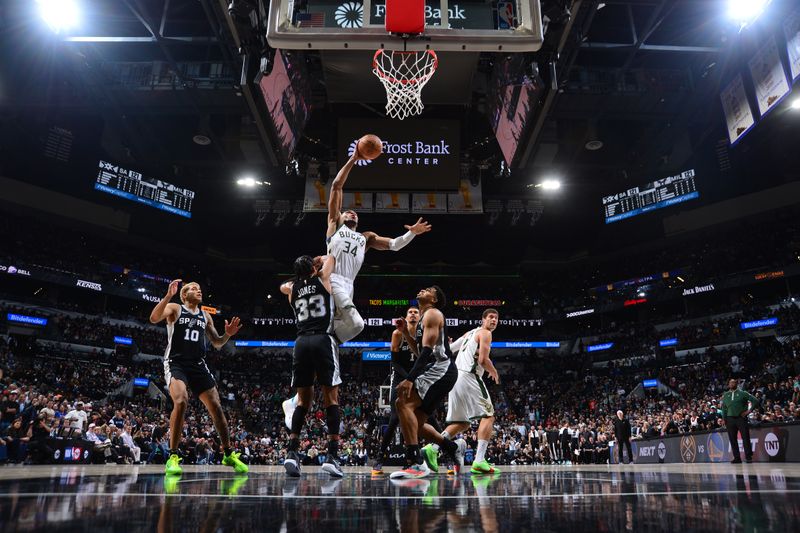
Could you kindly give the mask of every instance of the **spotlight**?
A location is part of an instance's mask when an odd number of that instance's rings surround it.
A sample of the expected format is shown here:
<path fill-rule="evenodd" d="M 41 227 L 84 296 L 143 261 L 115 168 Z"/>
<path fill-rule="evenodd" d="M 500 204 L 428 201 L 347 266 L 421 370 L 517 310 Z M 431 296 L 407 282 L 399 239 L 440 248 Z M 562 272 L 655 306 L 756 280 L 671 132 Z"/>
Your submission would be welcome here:
<path fill-rule="evenodd" d="M 79 19 L 79 12 L 77 4 L 75 0 L 36 0 L 39 10 L 40 15 L 44 21 L 54 32 L 59 33 L 63 30 L 69 29 L 77 26 Z"/>
<path fill-rule="evenodd" d="M 751 23 L 760 16 L 769 4 L 770 0 L 729 0 L 728 5 L 728 17 L 744 26 Z"/>
<path fill-rule="evenodd" d="M 642 298 L 645 297 L 646 293 L 644 291 L 640 291 L 637 293 L 638 297 Z"/>
<path fill-rule="evenodd" d="M 542 181 L 543 182 L 528 185 L 527 188 L 540 188 L 546 190 L 556 190 L 560 189 L 561 185 L 560 181 L 556 179 L 546 179 Z"/>
<path fill-rule="evenodd" d="M 796 110 L 800 109 L 800 97 L 797 97 L 792 101 L 790 105 L 791 109 L 795 109 Z"/>
<path fill-rule="evenodd" d="M 258 186 L 270 186 L 272 182 L 256 180 L 254 177 L 247 176 L 247 177 L 240 178 L 236 180 L 237 185 L 244 187 L 251 188 Z"/>

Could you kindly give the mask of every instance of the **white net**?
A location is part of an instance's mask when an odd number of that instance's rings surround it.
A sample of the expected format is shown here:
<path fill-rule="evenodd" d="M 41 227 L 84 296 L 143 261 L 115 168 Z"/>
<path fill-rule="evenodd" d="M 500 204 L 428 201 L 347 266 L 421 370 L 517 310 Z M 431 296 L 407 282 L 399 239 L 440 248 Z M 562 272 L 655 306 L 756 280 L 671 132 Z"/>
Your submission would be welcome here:
<path fill-rule="evenodd" d="M 415 52 L 396 51 L 380 49 L 375 53 L 373 64 L 373 72 L 383 84 L 387 94 L 386 112 L 389 117 L 402 120 L 407 117 L 420 114 L 424 108 L 421 96 L 422 89 L 432 77 L 438 66 L 438 59 L 436 53 L 431 50 Z"/>

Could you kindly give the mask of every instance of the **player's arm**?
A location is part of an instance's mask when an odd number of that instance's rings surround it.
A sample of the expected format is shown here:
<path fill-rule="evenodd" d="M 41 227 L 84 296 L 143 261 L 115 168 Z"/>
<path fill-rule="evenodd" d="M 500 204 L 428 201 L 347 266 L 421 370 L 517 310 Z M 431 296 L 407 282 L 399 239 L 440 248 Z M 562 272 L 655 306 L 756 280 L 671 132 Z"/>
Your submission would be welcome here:
<path fill-rule="evenodd" d="M 403 336 L 402 332 L 396 328 L 392 333 L 390 346 L 392 367 L 395 373 L 399 378 L 404 379 L 406 378 L 406 373 L 399 361 L 400 355 L 400 349 L 402 344 Z"/>
<path fill-rule="evenodd" d="M 294 282 L 290 280 L 285 282 L 280 286 L 280 292 L 285 295 L 289 297 L 289 299 L 291 299 L 291 295 Z"/>
<path fill-rule="evenodd" d="M 322 284 L 329 293 L 332 293 L 332 288 L 330 282 L 330 278 L 335 266 L 335 257 L 331 255 L 327 255 L 315 259 L 315 261 L 319 260 L 322 261 L 322 266 L 319 272 L 319 277 Z"/>
<path fill-rule="evenodd" d="M 241 329 L 242 325 L 239 317 L 233 317 L 229 323 L 226 319 L 224 324 L 225 334 L 223 335 L 219 335 L 216 329 L 213 321 L 209 315 L 205 313 L 206 319 L 206 335 L 214 348 L 219 349 L 226 344 L 229 339 L 237 333 Z"/>
<path fill-rule="evenodd" d="M 329 197 L 328 208 L 328 227 L 327 236 L 331 235 L 336 231 L 339 218 L 341 214 L 341 209 L 343 197 L 343 189 L 350 172 L 357 161 L 360 159 L 355 152 L 340 170 L 331 185 L 331 189 Z"/>
<path fill-rule="evenodd" d="M 449 346 L 451 353 L 455 354 L 460 351 L 461 348 L 465 342 L 467 337 L 467 332 L 454 342 L 450 343 Z"/>
<path fill-rule="evenodd" d="M 156 324 L 166 319 L 169 322 L 174 322 L 177 318 L 180 312 L 180 306 L 169 301 L 177 294 L 179 284 L 183 281 L 180 279 L 176 279 L 170 283 L 166 294 L 158 304 L 154 308 L 151 312 L 149 319 L 152 324 Z"/>
<path fill-rule="evenodd" d="M 399 251 L 410 243 L 416 235 L 428 232 L 432 229 L 431 225 L 420 217 L 414 225 L 405 225 L 406 233 L 398 237 L 394 238 L 382 237 L 373 232 L 363 232 L 366 239 L 366 249 Z"/>
<path fill-rule="evenodd" d="M 419 356 L 419 349 L 417 345 L 416 338 L 410 333 L 409 333 L 406 321 L 402 318 L 400 318 L 395 320 L 396 331 L 400 333 L 402 338 L 404 338 L 408 344 L 410 349 L 416 355 L 414 356 Z"/>
<path fill-rule="evenodd" d="M 478 354 L 478 363 L 489 375 L 496 383 L 499 383 L 499 377 L 496 369 L 491 360 L 489 355 L 490 353 L 492 338 L 492 333 L 482 328 L 477 334 L 479 343 Z"/>
<path fill-rule="evenodd" d="M 414 380 L 421 375 L 433 357 L 433 350 L 444 323 L 444 318 L 441 312 L 437 309 L 430 309 L 424 314 L 423 321 L 424 330 L 422 340 L 422 347 L 414 366 L 406 378 L 397 387 L 398 393 L 402 395 L 409 396 L 411 392 Z"/>

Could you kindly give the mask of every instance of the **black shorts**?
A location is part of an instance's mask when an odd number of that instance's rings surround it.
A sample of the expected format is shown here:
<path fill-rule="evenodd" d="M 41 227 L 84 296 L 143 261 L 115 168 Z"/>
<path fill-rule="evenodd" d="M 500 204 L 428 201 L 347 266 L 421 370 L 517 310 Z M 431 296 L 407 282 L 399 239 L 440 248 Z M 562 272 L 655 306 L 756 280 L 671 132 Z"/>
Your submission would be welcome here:
<path fill-rule="evenodd" d="M 181 361 L 164 359 L 164 370 L 166 383 L 168 388 L 172 379 L 176 379 L 185 383 L 187 387 L 196 395 L 200 394 L 216 387 L 216 381 L 203 359 L 196 361 Z"/>
<path fill-rule="evenodd" d="M 292 377 L 292 387 L 309 387 L 314 385 L 315 377 L 319 385 L 330 386 L 335 386 L 342 383 L 340 372 L 338 345 L 333 336 L 323 333 L 299 336 L 296 341 L 293 354 Z"/>
<path fill-rule="evenodd" d="M 458 371 L 454 361 L 451 360 L 447 362 L 443 361 L 430 364 L 422 374 L 414 380 L 414 385 L 422 401 L 419 408 L 430 416 L 442 405 L 457 381 Z"/>

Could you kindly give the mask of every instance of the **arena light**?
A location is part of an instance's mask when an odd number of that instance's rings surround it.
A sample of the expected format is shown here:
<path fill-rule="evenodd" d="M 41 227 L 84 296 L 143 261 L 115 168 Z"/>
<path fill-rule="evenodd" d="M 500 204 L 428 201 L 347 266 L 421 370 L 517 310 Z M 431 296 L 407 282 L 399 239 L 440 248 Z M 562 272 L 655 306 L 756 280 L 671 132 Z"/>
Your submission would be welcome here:
<path fill-rule="evenodd" d="M 253 188 L 257 186 L 270 186 L 271 184 L 270 182 L 258 180 L 250 176 L 240 178 L 236 180 L 237 185 L 248 188 Z"/>
<path fill-rule="evenodd" d="M 790 105 L 791 109 L 798 110 L 800 110 L 800 97 L 797 97 L 792 101 Z"/>
<path fill-rule="evenodd" d="M 531 188 L 538 188 L 551 191 L 560 189 L 561 185 L 560 181 L 556 179 L 546 179 L 538 183 L 530 184 L 526 187 Z"/>
<path fill-rule="evenodd" d="M 754 21 L 763 13 L 770 1 L 771 0 L 729 0 L 728 5 L 728 17 L 737 22 L 742 26 L 746 26 Z"/>
<path fill-rule="evenodd" d="M 41 17 L 51 30 L 57 33 L 77 26 L 79 22 L 79 10 L 76 0 L 36 0 Z"/>

